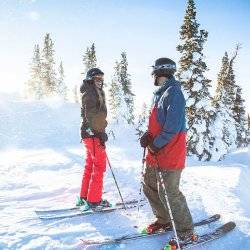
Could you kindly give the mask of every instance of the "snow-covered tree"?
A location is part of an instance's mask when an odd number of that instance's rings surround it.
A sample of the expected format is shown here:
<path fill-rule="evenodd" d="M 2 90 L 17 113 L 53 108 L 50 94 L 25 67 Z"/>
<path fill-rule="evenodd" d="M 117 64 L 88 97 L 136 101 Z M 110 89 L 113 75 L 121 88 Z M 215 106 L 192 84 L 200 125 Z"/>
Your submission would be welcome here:
<path fill-rule="evenodd" d="M 149 116 L 149 109 L 146 104 L 147 103 L 143 103 L 141 111 L 138 116 L 136 127 L 135 130 L 136 128 L 136 135 L 137 135 L 139 139 L 147 129 L 147 124 Z"/>
<path fill-rule="evenodd" d="M 236 123 L 236 131 L 237 135 L 236 140 L 237 147 L 242 147 L 247 145 L 247 124 L 246 113 L 244 104 L 245 100 L 242 97 L 242 90 L 240 86 L 237 86 L 236 93 L 236 95 L 233 109 L 233 113 L 234 119 Z"/>
<path fill-rule="evenodd" d="M 43 90 L 46 96 L 50 96 L 55 94 L 56 92 L 56 87 L 57 83 L 56 76 L 55 67 L 54 52 L 55 54 L 54 48 L 54 44 L 51 38 L 49 33 L 48 32 L 45 36 L 44 41 L 41 60 L 42 70 L 42 72 Z"/>
<path fill-rule="evenodd" d="M 59 64 L 58 75 L 57 88 L 58 95 L 62 97 L 65 100 L 67 100 L 67 92 L 68 90 L 64 80 L 65 78 L 63 65 L 61 60 L 60 66 Z"/>
<path fill-rule="evenodd" d="M 111 82 L 111 84 L 109 90 L 108 89 L 109 95 L 109 99 L 110 111 L 112 120 L 116 122 L 117 123 L 119 123 L 120 111 L 121 104 L 122 100 L 122 96 L 121 87 L 118 81 L 118 77 L 117 77 L 119 65 L 117 61 L 116 63 L 115 69 L 115 73 Z"/>
<path fill-rule="evenodd" d="M 72 92 L 73 92 L 73 99 L 75 103 L 79 103 L 79 98 L 78 91 L 79 87 L 76 85 L 75 85 Z"/>
<path fill-rule="evenodd" d="M 129 124 L 133 124 L 134 122 L 134 94 L 132 93 L 130 76 L 128 73 L 128 64 L 126 54 L 124 51 L 121 55 L 122 58 L 120 62 L 116 62 L 115 68 L 115 72 L 113 77 L 109 91 L 109 95 L 110 97 L 109 102 L 113 119 L 114 119 L 118 124 L 121 119 L 123 119 Z"/>
<path fill-rule="evenodd" d="M 214 155 L 213 158 L 218 160 L 222 158 L 227 152 L 241 146 L 245 146 L 247 143 L 246 114 L 244 104 L 244 100 L 242 97 L 242 91 L 240 87 L 236 84 L 234 71 L 233 68 L 234 62 L 238 54 L 240 48 L 237 44 L 235 52 L 230 60 L 226 51 L 222 59 L 222 66 L 218 76 L 216 92 L 214 99 L 213 104 L 215 108 L 216 114 L 214 121 L 215 140 L 213 144 Z"/>
<path fill-rule="evenodd" d="M 42 89 L 41 72 L 41 66 L 40 49 L 38 44 L 37 43 L 34 47 L 34 51 L 32 61 L 30 67 L 30 78 L 26 83 L 26 95 L 28 98 L 37 99 L 41 99 L 43 95 Z"/>
<path fill-rule="evenodd" d="M 92 47 L 87 47 L 86 51 L 83 57 L 84 71 L 85 74 L 88 70 L 97 66 L 97 62 L 96 53 L 95 45 L 94 43 L 90 46 Z"/>
<path fill-rule="evenodd" d="M 236 84 L 235 75 L 233 67 L 234 62 L 238 54 L 239 48 L 240 50 L 240 46 L 241 45 L 237 44 L 234 55 L 233 56 L 229 64 L 228 75 L 230 83 L 233 89 L 232 93 L 234 98 L 232 108 L 233 117 L 235 122 L 236 132 L 236 143 L 237 147 L 247 146 L 247 121 L 246 112 L 244 104 L 245 101 L 242 96 L 242 88 L 238 85 Z"/>
<path fill-rule="evenodd" d="M 180 29 L 180 37 L 181 41 L 177 48 L 181 55 L 179 63 L 179 69 L 177 73 L 177 78 L 181 81 L 186 101 L 186 107 L 188 131 L 188 153 L 197 156 L 199 160 L 209 160 L 211 157 L 210 149 L 213 142 L 213 136 L 211 132 L 211 121 L 214 113 L 211 104 L 212 99 L 209 90 L 211 81 L 205 77 L 205 74 L 208 69 L 206 64 L 204 61 L 203 48 L 208 36 L 208 32 L 203 29 L 199 30 L 199 24 L 196 19 L 196 9 L 194 0 L 188 0 L 188 3 L 183 24 Z"/>
<path fill-rule="evenodd" d="M 215 113 L 213 119 L 214 142 L 212 147 L 213 155 L 212 159 L 217 160 L 221 159 L 228 151 L 231 146 L 235 144 L 236 136 L 236 132 L 235 128 L 234 121 L 231 110 L 234 96 L 232 90 L 234 89 L 230 86 L 230 82 L 228 77 L 229 59 L 228 54 L 226 51 L 222 59 L 222 65 L 220 71 L 218 75 L 216 90 L 215 96 L 213 101 L 213 105 L 215 109 Z"/>
<path fill-rule="evenodd" d="M 247 143 L 249 146 L 250 142 L 250 116 L 248 113 L 247 126 L 248 129 L 247 130 Z"/>
<path fill-rule="evenodd" d="M 128 64 L 127 57 L 125 52 L 122 52 L 121 56 L 122 58 L 120 63 L 119 64 L 119 83 L 121 84 L 123 93 L 123 97 L 125 102 L 125 111 L 124 116 L 129 125 L 134 123 L 134 96 L 135 96 L 132 92 L 132 86 L 130 78 L 130 76 L 128 73 Z"/>

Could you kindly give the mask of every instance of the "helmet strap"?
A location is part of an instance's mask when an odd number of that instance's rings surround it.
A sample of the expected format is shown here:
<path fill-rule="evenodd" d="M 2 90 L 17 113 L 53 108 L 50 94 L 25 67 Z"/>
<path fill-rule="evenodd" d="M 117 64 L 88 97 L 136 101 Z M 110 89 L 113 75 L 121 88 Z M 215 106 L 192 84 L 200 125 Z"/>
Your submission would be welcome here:
<path fill-rule="evenodd" d="M 154 84 L 155 86 L 159 86 L 158 79 L 159 77 L 157 75 L 154 79 Z"/>
<path fill-rule="evenodd" d="M 164 76 L 157 76 L 157 74 L 154 81 L 154 85 L 156 86 L 160 86 L 163 85 L 164 82 L 169 79 L 168 77 Z M 162 77 L 166 78 L 166 79 L 162 81 L 162 78 L 160 82 L 160 79 L 158 78 Z"/>

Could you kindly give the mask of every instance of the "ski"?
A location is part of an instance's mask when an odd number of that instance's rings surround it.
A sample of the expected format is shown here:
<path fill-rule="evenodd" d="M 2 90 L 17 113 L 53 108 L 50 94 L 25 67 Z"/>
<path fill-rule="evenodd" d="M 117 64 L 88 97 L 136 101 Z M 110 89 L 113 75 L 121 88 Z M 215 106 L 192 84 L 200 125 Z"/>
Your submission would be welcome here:
<path fill-rule="evenodd" d="M 193 247 L 199 246 L 204 244 L 222 237 L 229 232 L 233 230 L 236 226 L 237 225 L 233 222 L 228 222 L 228 223 L 221 225 L 223 226 L 218 227 L 212 231 L 202 235 L 198 236 L 198 239 L 195 241 L 189 241 L 185 243 L 182 242 L 180 248 L 183 249 L 189 249 Z M 172 246 L 172 249 L 171 246 L 167 246 L 162 250 L 173 249 L 177 249 L 176 246 Z"/>
<path fill-rule="evenodd" d="M 62 213 L 67 212 L 78 211 L 80 210 L 80 206 L 73 206 L 73 207 L 52 209 L 44 210 L 36 210 L 34 211 L 38 214 L 45 214 Z M 125 202 L 125 205 L 136 204 L 138 203 L 138 200 L 130 200 Z M 114 205 L 116 206 L 120 206 L 124 204 L 120 202 L 119 202 L 118 202 Z M 141 199 L 143 200 L 140 200 L 140 202 L 145 201 L 145 199 Z"/>
<path fill-rule="evenodd" d="M 125 209 L 123 204 L 122 204 L 112 207 L 108 207 L 98 211 L 91 210 L 91 209 L 86 211 L 82 211 L 79 209 L 70 213 L 55 214 L 45 215 L 39 215 L 39 218 L 43 220 L 60 219 L 71 218 L 76 217 L 89 215 L 106 213 Z M 138 204 L 136 203 L 131 203 L 133 204 L 126 205 L 126 209 L 136 208 Z M 140 206 L 143 206 L 143 204 L 140 204 Z"/>
<path fill-rule="evenodd" d="M 101 245 L 114 244 L 126 241 L 135 240 L 143 238 L 153 238 L 153 237 L 167 234 L 170 230 L 166 231 L 163 231 L 152 234 L 144 234 L 140 233 L 128 234 L 120 237 L 112 238 L 107 238 L 100 240 L 87 240 L 81 239 L 84 245 Z M 220 215 L 219 214 L 215 214 L 215 215 L 199 221 L 195 223 L 194 224 L 195 227 L 206 225 L 219 220 L 220 219 Z"/>

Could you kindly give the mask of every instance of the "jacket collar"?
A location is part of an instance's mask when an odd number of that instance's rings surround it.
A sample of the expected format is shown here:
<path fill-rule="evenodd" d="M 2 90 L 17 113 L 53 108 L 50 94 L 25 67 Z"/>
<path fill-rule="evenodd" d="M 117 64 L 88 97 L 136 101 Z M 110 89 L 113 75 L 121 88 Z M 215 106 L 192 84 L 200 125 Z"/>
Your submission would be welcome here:
<path fill-rule="evenodd" d="M 175 77 L 173 75 L 172 77 L 168 79 L 164 84 L 163 82 L 163 85 L 158 88 L 154 93 L 155 95 L 159 95 L 164 92 L 167 88 L 176 83 Z"/>

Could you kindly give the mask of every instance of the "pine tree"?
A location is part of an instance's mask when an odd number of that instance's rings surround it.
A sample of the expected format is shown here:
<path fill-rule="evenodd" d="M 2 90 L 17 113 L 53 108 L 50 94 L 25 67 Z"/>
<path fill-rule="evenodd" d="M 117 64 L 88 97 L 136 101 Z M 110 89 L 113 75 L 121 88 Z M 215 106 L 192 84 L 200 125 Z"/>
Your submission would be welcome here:
<path fill-rule="evenodd" d="M 226 51 L 222 61 L 222 66 L 220 71 L 218 75 L 218 79 L 217 83 L 216 94 L 213 103 L 216 110 L 216 117 L 214 120 L 215 127 L 217 127 L 213 130 L 218 132 L 217 133 L 213 147 L 217 155 L 218 156 L 214 157 L 218 159 L 223 157 L 227 152 L 236 148 L 237 147 L 245 146 L 247 143 L 246 113 L 244 105 L 244 100 L 242 97 L 242 89 L 236 84 L 234 71 L 233 66 L 235 60 L 238 54 L 240 47 L 241 46 L 237 45 L 234 54 L 230 60 Z"/>
<path fill-rule="evenodd" d="M 128 123 L 129 124 L 133 124 L 134 122 L 134 95 L 131 90 L 132 86 L 130 78 L 130 76 L 128 73 L 128 66 L 127 57 L 125 52 L 122 52 L 121 56 L 122 58 L 120 63 L 119 64 L 119 75 L 118 80 L 119 78 L 119 83 L 121 84 L 123 93 L 123 97 L 125 102 L 125 110 L 124 117 Z"/>
<path fill-rule="evenodd" d="M 59 75 L 57 85 L 57 89 L 58 95 L 62 97 L 65 100 L 67 100 L 67 87 L 64 80 L 65 78 L 63 65 L 61 60 L 61 62 L 58 70 Z"/>
<path fill-rule="evenodd" d="M 249 146 L 250 142 L 250 116 L 248 113 L 247 126 L 247 143 Z"/>
<path fill-rule="evenodd" d="M 237 132 L 236 141 L 237 147 L 242 147 L 247 145 L 247 124 L 246 113 L 244 105 L 245 100 L 242 97 L 242 90 L 240 86 L 237 86 L 236 93 L 236 95 L 233 110 L 233 116 L 236 123 L 236 134 Z"/>
<path fill-rule="evenodd" d="M 229 151 L 230 147 L 234 144 L 236 130 L 235 132 L 234 120 L 231 113 L 230 109 L 233 101 L 232 88 L 230 88 L 230 82 L 228 78 L 229 60 L 228 54 L 226 51 L 222 59 L 222 65 L 219 73 L 218 74 L 217 84 L 216 89 L 216 93 L 213 101 L 213 105 L 215 109 L 215 112 L 213 117 L 213 121 L 214 141 L 212 147 L 213 154 L 212 160 L 219 160 Z"/>
<path fill-rule="evenodd" d="M 239 43 L 236 47 L 235 52 L 231 60 L 229 65 L 228 74 L 229 80 L 233 90 L 232 89 L 232 94 L 234 98 L 233 101 L 231 108 L 232 106 L 233 119 L 234 117 L 236 132 L 236 143 L 237 147 L 242 147 L 247 145 L 247 121 L 246 112 L 244 104 L 245 101 L 242 96 L 242 91 L 241 87 L 236 84 L 234 71 L 233 68 L 234 61 L 236 58 L 238 54 L 239 48 L 240 50 L 240 46 Z"/>
<path fill-rule="evenodd" d="M 209 160 L 211 157 L 211 146 L 214 139 L 211 130 L 211 121 L 214 114 L 211 104 L 212 99 L 209 90 L 211 81 L 205 77 L 205 74 L 208 69 L 206 64 L 204 61 L 203 48 L 208 36 L 208 32 L 204 30 L 199 30 L 200 23 L 199 25 L 196 19 L 196 9 L 194 0 L 188 0 L 188 4 L 184 18 L 184 22 L 180 29 L 180 35 L 181 43 L 177 46 L 177 50 L 182 54 L 179 62 L 180 67 L 177 73 L 177 78 L 181 81 L 186 101 L 186 109 L 188 124 L 188 153 L 197 156 L 199 160 Z"/>
<path fill-rule="evenodd" d="M 114 63 L 116 64 L 114 68 L 115 72 L 109 89 L 109 99 L 110 111 L 112 119 L 113 120 L 117 123 L 119 123 L 119 122 L 121 115 L 120 111 L 122 103 L 122 89 L 120 84 L 119 83 L 119 64 L 118 62 Z"/>
<path fill-rule="evenodd" d="M 76 84 L 73 89 L 73 99 L 75 103 L 79 103 L 79 99 L 78 90 L 79 88 Z"/>
<path fill-rule="evenodd" d="M 136 128 L 136 135 L 137 135 L 139 139 L 147 129 L 147 123 L 149 115 L 149 109 L 146 104 L 147 103 L 143 103 L 141 111 L 138 117 L 137 124 L 135 130 Z"/>
<path fill-rule="evenodd" d="M 48 32 L 45 36 L 44 41 L 44 46 L 42 52 L 42 78 L 44 86 L 43 85 L 43 90 L 46 96 L 50 96 L 55 94 L 56 92 L 56 87 L 57 83 L 56 82 L 56 75 L 54 67 L 55 67 L 54 52 L 54 44 L 51 38 L 49 33 Z"/>
<path fill-rule="evenodd" d="M 40 49 L 38 44 L 34 46 L 34 51 L 32 61 L 30 67 L 30 79 L 27 81 L 26 86 L 26 95 L 28 98 L 37 99 L 41 99 L 43 94 L 42 91 L 41 71 L 41 66 Z"/>
<path fill-rule="evenodd" d="M 97 66 L 97 60 L 96 55 L 95 44 L 93 43 L 91 47 L 87 47 L 86 51 L 83 57 L 84 71 L 85 74 L 88 70 Z"/>
<path fill-rule="evenodd" d="M 118 123 L 119 123 L 123 120 L 124 120 L 129 124 L 134 124 L 134 94 L 132 93 L 130 76 L 128 73 L 128 64 L 125 51 L 121 55 L 122 58 L 120 62 L 116 62 L 115 68 L 114 66 L 115 71 L 111 84 L 109 91 L 109 102 L 111 109 L 112 118 Z"/>
<path fill-rule="evenodd" d="M 229 62 L 229 57 L 227 52 L 226 51 L 222 59 L 222 65 L 219 73 L 218 74 L 216 90 L 216 94 L 213 102 L 215 106 L 220 104 L 220 101 L 222 101 L 228 104 L 227 95 L 226 96 L 227 83 L 228 74 Z"/>

